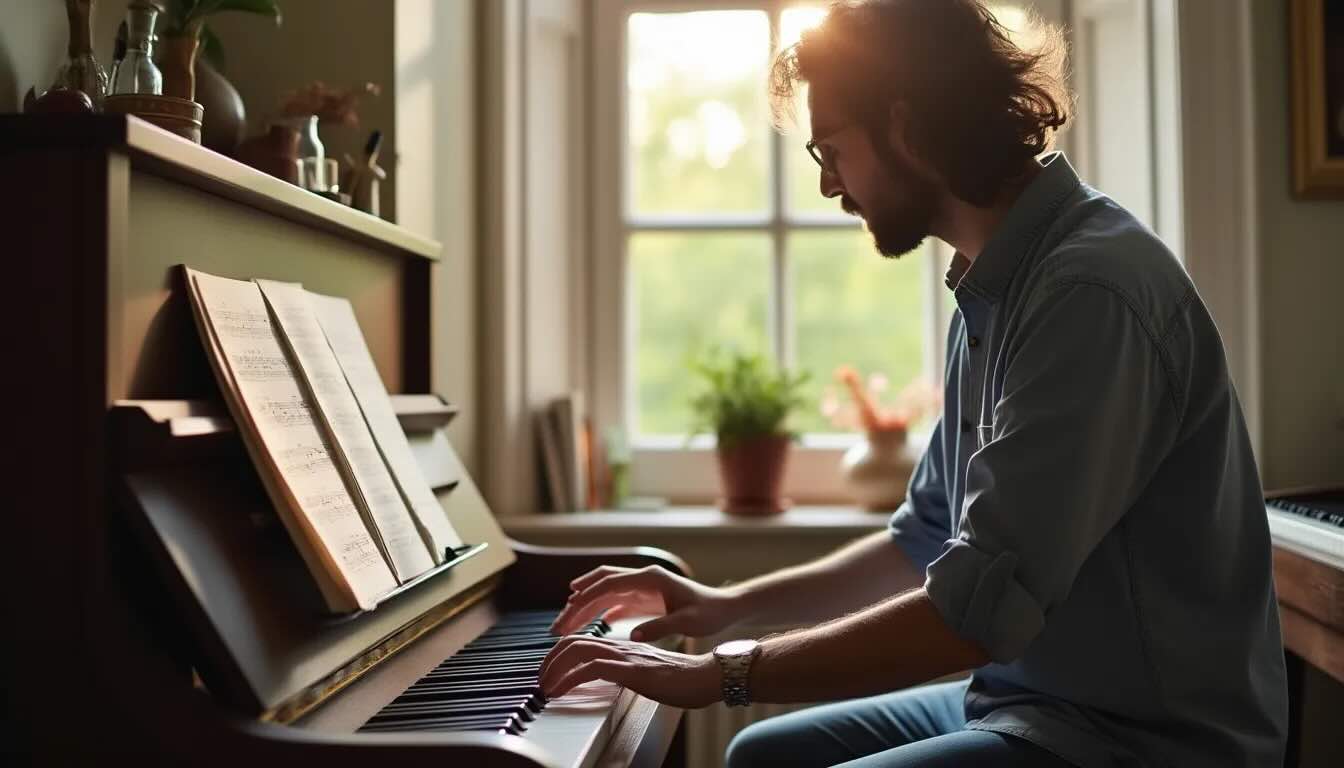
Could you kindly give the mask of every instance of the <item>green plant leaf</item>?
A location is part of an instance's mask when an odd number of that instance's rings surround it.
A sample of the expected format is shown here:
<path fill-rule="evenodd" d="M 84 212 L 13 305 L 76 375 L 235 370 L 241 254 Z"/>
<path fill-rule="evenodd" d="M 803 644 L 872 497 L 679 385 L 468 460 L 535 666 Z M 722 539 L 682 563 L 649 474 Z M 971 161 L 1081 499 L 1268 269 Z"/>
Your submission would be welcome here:
<path fill-rule="evenodd" d="M 200 55 L 206 59 L 219 73 L 226 73 L 226 60 L 221 41 L 208 25 L 203 25 L 201 31 L 201 38 Z"/>
<path fill-rule="evenodd" d="M 775 371 L 762 356 L 737 353 L 726 354 L 715 348 L 689 366 L 705 385 L 690 401 L 693 420 L 692 435 L 702 431 L 712 431 L 722 446 L 757 437 L 775 435 L 793 435 L 786 426 L 789 415 L 806 404 L 801 390 L 808 378 L 807 372 L 792 374 L 786 371 Z"/>
<path fill-rule="evenodd" d="M 271 16 L 277 25 L 281 24 L 283 19 L 282 12 L 276 0 L 201 0 L 205 2 L 213 2 L 214 7 L 212 13 L 231 11 L 251 13 L 261 15 Z"/>

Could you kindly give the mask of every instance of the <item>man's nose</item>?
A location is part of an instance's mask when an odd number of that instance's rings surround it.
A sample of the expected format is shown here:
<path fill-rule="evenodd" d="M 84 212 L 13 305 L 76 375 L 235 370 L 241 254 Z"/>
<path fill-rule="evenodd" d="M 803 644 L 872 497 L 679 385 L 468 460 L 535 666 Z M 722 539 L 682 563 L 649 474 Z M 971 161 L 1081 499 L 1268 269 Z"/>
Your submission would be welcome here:
<path fill-rule="evenodd" d="M 840 196 L 844 193 L 844 189 L 839 177 L 836 173 L 829 169 L 823 168 L 820 173 L 819 186 L 821 194 L 827 198 L 835 198 Z"/>

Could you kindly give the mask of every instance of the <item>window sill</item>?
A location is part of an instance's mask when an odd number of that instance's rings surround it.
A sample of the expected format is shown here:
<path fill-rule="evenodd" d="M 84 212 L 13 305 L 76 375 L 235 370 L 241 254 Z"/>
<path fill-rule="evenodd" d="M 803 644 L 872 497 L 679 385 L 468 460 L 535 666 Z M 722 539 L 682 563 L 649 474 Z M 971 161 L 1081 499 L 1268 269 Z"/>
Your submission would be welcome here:
<path fill-rule="evenodd" d="M 670 504 L 694 506 L 712 505 L 721 493 L 719 473 L 713 441 L 708 437 L 696 437 L 688 446 L 683 437 L 659 442 L 648 438 L 632 452 L 630 488 L 635 495 L 666 499 Z M 852 498 L 842 476 L 841 465 L 846 449 L 858 443 L 858 435 L 810 435 L 791 451 L 785 467 L 783 494 L 803 509 L 836 509 L 845 507 L 844 500 Z M 921 430 L 910 435 L 904 450 L 910 467 L 914 467 L 927 447 L 932 431 Z"/>
<path fill-rule="evenodd" d="M 795 537 L 806 534 L 859 536 L 886 527 L 890 512 L 870 512 L 852 507 L 825 507 L 807 506 L 791 508 L 778 515 L 766 517 L 748 517 L 729 515 L 714 507 L 675 506 L 653 511 L 604 510 L 578 513 L 546 514 L 500 517 L 499 522 L 509 536 L 526 539 L 531 535 L 565 531 L 589 533 L 639 535 L 656 531 L 660 534 L 674 533 L 680 536 L 714 536 L 747 532 L 765 536 L 775 535 Z"/>

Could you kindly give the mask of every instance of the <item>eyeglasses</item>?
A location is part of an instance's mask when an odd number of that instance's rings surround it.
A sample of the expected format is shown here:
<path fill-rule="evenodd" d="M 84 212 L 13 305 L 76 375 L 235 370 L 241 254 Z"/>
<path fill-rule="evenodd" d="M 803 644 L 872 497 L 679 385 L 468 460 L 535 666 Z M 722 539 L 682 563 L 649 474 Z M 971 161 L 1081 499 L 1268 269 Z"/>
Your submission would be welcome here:
<path fill-rule="evenodd" d="M 806 142 L 805 146 L 809 154 L 824 172 L 836 173 L 835 161 L 836 157 L 836 150 L 832 147 L 821 142 L 831 138 L 846 130 L 857 123 L 851 123 L 832 131 L 819 139 L 813 138 Z"/>
<path fill-rule="evenodd" d="M 817 139 L 811 139 L 806 142 L 805 146 L 809 154 L 823 171 L 833 172 L 834 167 L 832 163 L 834 155 L 834 150 L 827 145 L 823 145 L 819 144 Z"/>

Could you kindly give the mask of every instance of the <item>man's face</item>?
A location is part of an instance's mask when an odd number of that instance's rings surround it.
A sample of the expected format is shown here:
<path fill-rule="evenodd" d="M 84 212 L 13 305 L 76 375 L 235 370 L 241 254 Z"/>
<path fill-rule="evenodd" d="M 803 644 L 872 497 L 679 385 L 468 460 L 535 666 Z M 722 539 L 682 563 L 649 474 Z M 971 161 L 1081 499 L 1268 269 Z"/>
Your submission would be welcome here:
<path fill-rule="evenodd" d="M 875 147 L 867 129 L 838 110 L 814 86 L 808 89 L 812 136 L 823 163 L 820 175 L 820 192 L 827 198 L 839 197 L 843 211 L 863 218 L 880 254 L 894 258 L 913 250 L 930 234 L 934 213 L 936 185 L 906 158 L 902 149 L 893 146 Z"/>

